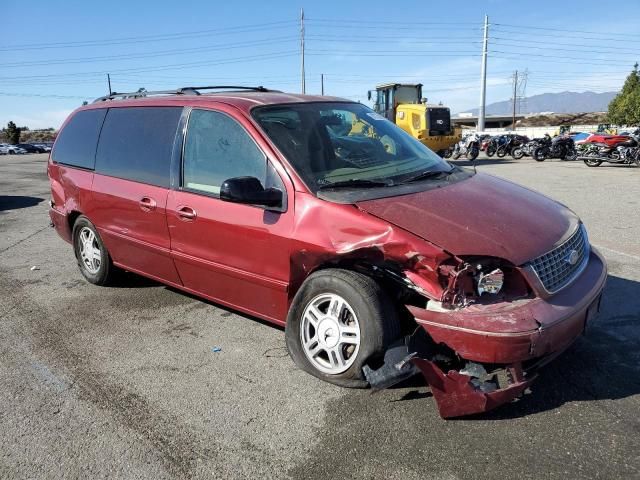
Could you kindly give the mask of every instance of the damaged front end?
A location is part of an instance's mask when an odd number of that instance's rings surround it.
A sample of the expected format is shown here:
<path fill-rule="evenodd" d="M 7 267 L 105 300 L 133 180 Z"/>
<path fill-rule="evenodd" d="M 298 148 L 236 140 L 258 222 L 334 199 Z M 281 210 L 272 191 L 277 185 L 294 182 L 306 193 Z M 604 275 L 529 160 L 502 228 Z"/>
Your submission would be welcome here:
<path fill-rule="evenodd" d="M 321 268 L 341 268 L 358 271 L 375 279 L 404 314 L 401 331 L 412 334 L 386 349 L 382 365 L 376 357 L 362 371 L 374 390 L 386 388 L 420 373 L 429 385 L 442 417 L 448 418 L 485 412 L 519 397 L 535 379 L 533 366 L 553 358 L 570 346 L 583 331 L 587 322 L 598 310 L 600 297 L 606 278 L 606 265 L 596 249 L 591 249 L 578 279 L 552 294 L 546 292 L 526 262 L 528 257 L 534 258 L 536 253 L 514 247 L 506 250 L 505 259 L 491 255 L 504 252 L 486 246 L 477 250 L 473 244 L 460 246 L 461 251 L 481 251 L 485 255 L 457 255 L 425 240 L 413 234 L 345 204 L 333 209 L 329 224 L 321 204 L 316 204 L 314 199 L 307 199 L 309 203 L 298 207 L 306 227 L 300 230 L 291 260 L 291 299 L 308 274 Z M 380 206 L 379 215 L 391 214 Z"/>

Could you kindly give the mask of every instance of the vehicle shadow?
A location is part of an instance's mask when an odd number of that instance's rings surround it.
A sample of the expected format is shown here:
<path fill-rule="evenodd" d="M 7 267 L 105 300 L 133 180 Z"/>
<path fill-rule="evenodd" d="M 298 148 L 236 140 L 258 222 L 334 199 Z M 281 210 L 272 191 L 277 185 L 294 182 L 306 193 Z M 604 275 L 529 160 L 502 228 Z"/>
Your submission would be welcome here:
<path fill-rule="evenodd" d="M 640 394 L 640 282 L 609 275 L 603 298 L 600 314 L 588 328 L 584 335 L 566 352 L 541 370 L 539 377 L 531 388 L 531 393 L 526 395 L 520 400 L 500 407 L 492 412 L 468 417 L 465 419 L 501 420 L 521 417 L 557 408 L 566 403 L 600 400 L 612 400 L 621 399 Z"/>
<path fill-rule="evenodd" d="M 605 162 L 607 163 L 603 163 L 597 167 L 591 167 L 594 168 L 638 168 L 638 165 L 634 164 L 621 164 L 611 163 Z"/>
<path fill-rule="evenodd" d="M 0 195 L 0 212 L 5 211 L 31 207 L 37 205 L 43 201 L 43 198 L 27 196 L 12 196 Z"/>
<path fill-rule="evenodd" d="M 116 276 L 116 280 L 108 285 L 111 288 L 121 288 L 125 289 L 134 288 L 143 288 L 158 287 L 162 286 L 168 288 L 163 284 L 154 280 L 132 272 L 122 270 L 118 270 Z"/>

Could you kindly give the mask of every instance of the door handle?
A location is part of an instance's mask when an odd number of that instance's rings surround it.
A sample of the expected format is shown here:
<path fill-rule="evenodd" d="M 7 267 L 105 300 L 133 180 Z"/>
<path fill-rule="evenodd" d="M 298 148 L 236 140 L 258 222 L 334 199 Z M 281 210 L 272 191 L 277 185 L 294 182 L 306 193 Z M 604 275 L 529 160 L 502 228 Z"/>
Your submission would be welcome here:
<path fill-rule="evenodd" d="M 157 205 L 156 201 L 152 198 L 148 197 L 145 196 L 140 199 L 139 204 L 140 207 L 142 211 L 148 212 L 156 209 Z"/>
<path fill-rule="evenodd" d="M 188 206 L 178 206 L 177 209 L 177 214 L 180 219 L 186 221 L 191 221 L 195 219 L 197 215 L 196 211 L 192 208 Z"/>

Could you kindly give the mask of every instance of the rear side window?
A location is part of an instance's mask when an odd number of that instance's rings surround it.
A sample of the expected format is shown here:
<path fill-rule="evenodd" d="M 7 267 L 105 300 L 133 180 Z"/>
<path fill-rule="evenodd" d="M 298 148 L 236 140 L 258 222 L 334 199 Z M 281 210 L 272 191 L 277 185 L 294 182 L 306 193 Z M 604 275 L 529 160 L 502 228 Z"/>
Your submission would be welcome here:
<path fill-rule="evenodd" d="M 130 108 L 109 108 L 102 130 L 96 156 L 96 172 L 115 177 L 168 188 L 170 183 L 170 165 L 173 145 L 177 127 L 182 111 L 182 107 L 134 107 Z"/>
<path fill-rule="evenodd" d="M 107 110 L 108 109 L 97 109 L 93 110 L 86 110 L 78 112 L 73 116 L 60 133 L 55 144 L 52 154 L 52 159 L 54 162 L 88 169 L 93 169 L 95 164 L 96 148 L 100 132 Z"/>

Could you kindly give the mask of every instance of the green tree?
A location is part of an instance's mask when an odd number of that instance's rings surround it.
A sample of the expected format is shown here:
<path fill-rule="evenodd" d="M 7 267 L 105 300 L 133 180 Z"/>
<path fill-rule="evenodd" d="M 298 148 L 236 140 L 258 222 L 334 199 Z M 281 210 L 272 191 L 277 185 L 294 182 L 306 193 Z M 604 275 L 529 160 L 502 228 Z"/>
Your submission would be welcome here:
<path fill-rule="evenodd" d="M 17 127 L 13 120 L 7 123 L 7 127 L 5 130 L 5 134 L 10 144 L 15 144 L 19 143 L 20 139 L 21 129 Z"/>
<path fill-rule="evenodd" d="M 621 91 L 610 103 L 608 109 L 608 120 L 612 123 L 620 125 L 640 125 L 640 73 L 638 70 L 638 63 L 636 63 L 632 71 L 627 78 Z"/>

